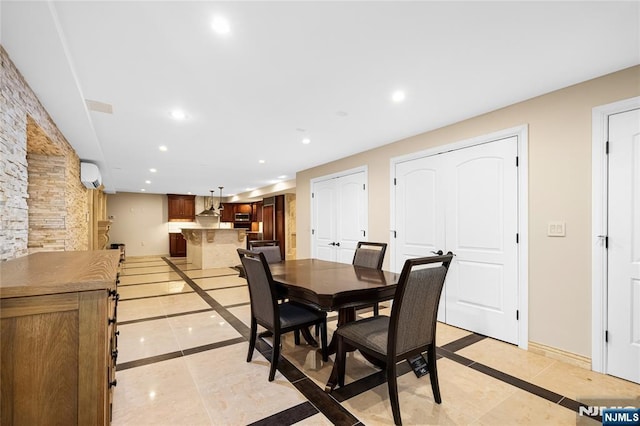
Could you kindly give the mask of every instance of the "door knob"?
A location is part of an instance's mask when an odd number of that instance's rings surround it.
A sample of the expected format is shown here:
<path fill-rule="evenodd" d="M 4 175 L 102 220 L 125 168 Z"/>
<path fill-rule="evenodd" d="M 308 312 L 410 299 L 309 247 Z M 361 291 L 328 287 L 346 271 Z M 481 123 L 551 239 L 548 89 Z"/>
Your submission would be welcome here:
<path fill-rule="evenodd" d="M 335 246 L 340 246 L 340 245 L 339 241 L 338 243 L 335 243 Z"/>
<path fill-rule="evenodd" d="M 439 256 L 443 255 L 443 251 L 441 250 L 436 251 L 438 252 L 434 251 L 432 251 L 430 252 L 436 255 L 440 255 Z"/>

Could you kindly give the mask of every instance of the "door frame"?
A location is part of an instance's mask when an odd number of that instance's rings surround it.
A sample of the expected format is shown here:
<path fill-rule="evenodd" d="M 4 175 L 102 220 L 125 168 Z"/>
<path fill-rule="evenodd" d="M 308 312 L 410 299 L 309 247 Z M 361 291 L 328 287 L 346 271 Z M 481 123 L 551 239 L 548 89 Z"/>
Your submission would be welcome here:
<path fill-rule="evenodd" d="M 465 148 L 515 136 L 517 140 L 518 170 L 518 229 L 519 241 L 517 249 L 518 257 L 518 308 L 519 312 L 518 329 L 518 346 L 523 349 L 528 350 L 528 319 L 529 315 L 528 304 L 528 211 L 528 123 L 518 126 L 475 137 L 396 157 L 390 158 L 390 234 L 391 270 L 396 271 L 399 265 L 395 265 L 396 249 L 395 239 L 393 235 L 395 224 L 394 170 L 397 163 Z"/>
<path fill-rule="evenodd" d="M 368 192 L 369 188 L 368 179 L 368 165 L 363 165 L 350 169 L 344 170 L 326 175 L 310 179 L 310 191 L 312 195 L 314 192 L 314 185 L 318 182 L 334 179 L 353 174 L 364 172 L 364 177 L 366 193 L 366 202 L 367 206 L 366 211 L 366 234 L 369 235 L 368 224 Z M 310 197 L 311 229 L 315 229 L 314 202 L 314 198 L 313 196 Z M 317 249 L 314 236 L 312 235 L 310 240 L 311 246 L 311 257 L 315 258 L 317 253 Z"/>
<path fill-rule="evenodd" d="M 592 252 L 592 327 L 591 340 L 592 344 L 591 357 L 591 367 L 593 371 L 607 374 L 607 363 L 606 344 L 604 336 L 607 325 L 607 280 L 608 270 L 607 251 L 601 237 L 607 235 L 608 211 L 608 173 L 606 147 L 606 143 L 608 139 L 608 116 L 640 108 L 640 96 L 592 108 Z"/>

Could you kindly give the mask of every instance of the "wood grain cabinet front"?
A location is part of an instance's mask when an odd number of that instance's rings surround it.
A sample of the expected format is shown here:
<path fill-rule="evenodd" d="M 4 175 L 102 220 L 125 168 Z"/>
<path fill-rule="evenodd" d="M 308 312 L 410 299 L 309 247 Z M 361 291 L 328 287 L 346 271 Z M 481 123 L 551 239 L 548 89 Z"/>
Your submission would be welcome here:
<path fill-rule="evenodd" d="M 117 355 L 117 278 L 120 255 L 118 250 L 39 253 L 0 263 L 0 354 L 2 361 L 0 376 L 2 395 L 0 409 L 0 423 L 8 425 L 39 425 L 50 424 L 81 425 L 107 425 L 111 420 L 112 388 L 116 385 L 115 370 Z"/>
<path fill-rule="evenodd" d="M 187 254 L 187 242 L 182 233 L 169 233 L 170 241 L 170 257 L 185 257 Z"/>
<path fill-rule="evenodd" d="M 187 195 L 167 194 L 168 206 L 168 221 L 195 221 L 195 195 Z"/>

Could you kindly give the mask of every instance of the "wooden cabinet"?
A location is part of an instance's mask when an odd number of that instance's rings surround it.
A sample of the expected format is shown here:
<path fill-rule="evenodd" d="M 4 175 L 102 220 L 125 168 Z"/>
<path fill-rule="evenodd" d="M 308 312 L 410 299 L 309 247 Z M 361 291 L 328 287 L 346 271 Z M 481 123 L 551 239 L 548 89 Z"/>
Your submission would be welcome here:
<path fill-rule="evenodd" d="M 263 220 L 263 202 L 262 201 L 258 202 L 252 203 L 252 222 L 262 222 Z"/>
<path fill-rule="evenodd" d="M 251 222 L 258 222 L 262 221 L 262 202 L 256 203 L 223 203 L 224 209 L 221 216 L 221 222 L 235 222 L 235 213 L 241 213 L 250 215 Z"/>
<path fill-rule="evenodd" d="M 252 210 L 252 208 L 251 204 L 235 204 L 235 213 L 240 213 L 251 214 Z"/>
<path fill-rule="evenodd" d="M 170 233 L 170 257 L 186 257 L 187 253 L 187 242 L 182 233 Z"/>
<path fill-rule="evenodd" d="M 263 199 L 263 238 L 266 240 L 278 240 L 281 252 L 282 258 L 285 259 L 286 250 L 285 225 L 285 202 L 284 195 L 275 196 Z"/>
<path fill-rule="evenodd" d="M 195 195 L 186 195 L 168 194 L 168 221 L 187 221 L 191 222 L 195 221 Z"/>
<path fill-rule="evenodd" d="M 105 425 L 110 423 L 112 387 L 116 385 L 115 370 L 117 354 L 116 307 L 118 299 L 117 290 L 117 278 L 120 255 L 118 250 L 79 252 L 43 252 L 0 263 L 0 353 L 2 361 L 0 384 L 1 391 L 0 424 L 31 424 Z"/>
<path fill-rule="evenodd" d="M 235 204 L 233 203 L 223 203 L 221 204 L 225 207 L 224 208 L 221 213 L 221 219 L 220 217 L 221 222 L 234 222 L 235 216 Z"/>

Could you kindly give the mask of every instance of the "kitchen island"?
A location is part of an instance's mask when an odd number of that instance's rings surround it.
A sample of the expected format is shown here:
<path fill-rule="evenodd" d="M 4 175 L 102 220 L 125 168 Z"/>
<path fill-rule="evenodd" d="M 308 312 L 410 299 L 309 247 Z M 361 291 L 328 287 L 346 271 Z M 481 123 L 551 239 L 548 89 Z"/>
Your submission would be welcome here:
<path fill-rule="evenodd" d="M 181 228 L 181 232 L 187 242 L 187 262 L 192 264 L 193 267 L 200 269 L 231 267 L 238 265 L 240 262 L 237 252 L 237 248 L 246 248 L 246 229 L 199 227 L 188 227 L 186 228 Z"/>

